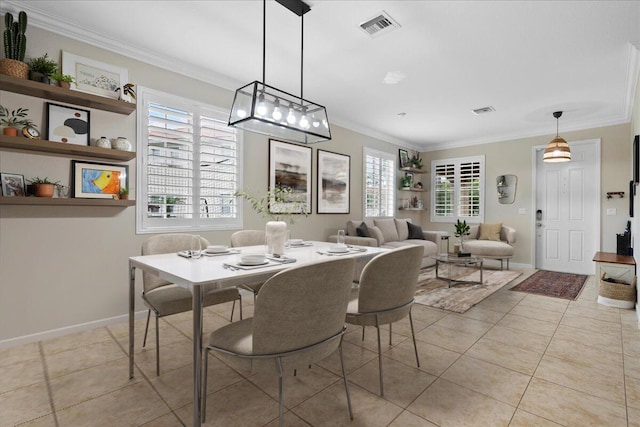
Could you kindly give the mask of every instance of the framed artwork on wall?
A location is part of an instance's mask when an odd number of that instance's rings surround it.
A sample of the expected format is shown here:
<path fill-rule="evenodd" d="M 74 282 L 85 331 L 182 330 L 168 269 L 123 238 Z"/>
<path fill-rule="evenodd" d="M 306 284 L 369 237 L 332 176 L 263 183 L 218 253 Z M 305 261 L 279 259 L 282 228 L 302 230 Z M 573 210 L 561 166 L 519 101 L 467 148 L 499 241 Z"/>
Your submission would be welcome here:
<path fill-rule="evenodd" d="M 119 67 L 63 51 L 62 54 L 62 74 L 72 75 L 75 79 L 75 84 L 70 87 L 74 90 L 89 93 L 114 99 L 118 99 L 121 93 L 124 93 L 123 87 L 128 81 L 128 70 L 124 68 Z"/>
<path fill-rule="evenodd" d="M 24 176 L 19 174 L 5 173 L 0 173 L 1 190 L 1 195 L 5 197 L 24 197 L 26 193 L 25 190 L 25 185 Z"/>
<path fill-rule="evenodd" d="M 113 199 L 119 197 L 120 188 L 128 188 L 128 165 L 91 162 L 72 160 L 72 191 L 73 197 L 80 198 L 104 198 Z"/>
<path fill-rule="evenodd" d="M 399 162 L 400 168 L 409 167 L 410 165 L 410 158 L 407 150 L 401 149 L 399 149 Z"/>
<path fill-rule="evenodd" d="M 636 184 L 640 183 L 640 135 L 635 135 L 633 146 L 633 182 Z"/>
<path fill-rule="evenodd" d="M 283 213 L 282 214 L 312 212 L 311 192 L 312 168 L 312 148 L 291 143 L 269 139 L 269 172 L 268 183 L 270 189 L 278 188 L 292 191 L 288 196 L 290 200 L 278 201 L 272 200 L 269 204 L 269 211 L 274 214 Z"/>
<path fill-rule="evenodd" d="M 350 156 L 317 149 L 317 214 L 346 214 L 350 213 Z"/>
<path fill-rule="evenodd" d="M 46 130 L 46 140 L 72 144 L 85 146 L 89 146 L 90 118 L 90 111 L 82 109 L 46 102 L 46 109 L 47 112 L 46 117 L 47 121 Z"/>

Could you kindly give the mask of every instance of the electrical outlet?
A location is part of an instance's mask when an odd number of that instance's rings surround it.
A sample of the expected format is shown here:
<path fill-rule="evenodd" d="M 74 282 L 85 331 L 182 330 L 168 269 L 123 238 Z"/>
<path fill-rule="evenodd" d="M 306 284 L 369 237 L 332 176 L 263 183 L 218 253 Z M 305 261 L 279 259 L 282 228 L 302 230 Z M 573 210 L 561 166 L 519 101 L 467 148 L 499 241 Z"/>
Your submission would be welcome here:
<path fill-rule="evenodd" d="M 617 215 L 617 211 L 616 208 L 607 208 L 606 213 L 607 216 L 613 216 Z"/>

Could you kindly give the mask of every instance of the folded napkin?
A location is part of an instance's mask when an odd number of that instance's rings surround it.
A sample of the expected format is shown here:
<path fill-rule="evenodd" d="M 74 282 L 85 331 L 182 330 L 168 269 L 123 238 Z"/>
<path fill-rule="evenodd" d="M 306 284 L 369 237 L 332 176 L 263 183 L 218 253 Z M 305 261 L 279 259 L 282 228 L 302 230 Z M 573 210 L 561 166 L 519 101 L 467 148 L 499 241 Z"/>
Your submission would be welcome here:
<path fill-rule="evenodd" d="M 280 263 L 295 263 L 296 261 L 296 259 L 284 256 L 277 256 L 279 257 L 273 256 L 267 256 L 266 258 L 269 260 Z"/>
<path fill-rule="evenodd" d="M 291 248 L 306 247 L 313 246 L 313 243 L 311 242 L 304 242 L 301 244 L 289 244 L 290 249 Z"/>
<path fill-rule="evenodd" d="M 225 255 L 236 254 L 240 253 L 240 251 L 236 249 L 229 249 L 229 250 L 222 252 L 213 253 L 213 252 L 202 251 L 202 254 L 205 256 L 211 256 L 209 257 L 216 256 L 220 256 Z"/>

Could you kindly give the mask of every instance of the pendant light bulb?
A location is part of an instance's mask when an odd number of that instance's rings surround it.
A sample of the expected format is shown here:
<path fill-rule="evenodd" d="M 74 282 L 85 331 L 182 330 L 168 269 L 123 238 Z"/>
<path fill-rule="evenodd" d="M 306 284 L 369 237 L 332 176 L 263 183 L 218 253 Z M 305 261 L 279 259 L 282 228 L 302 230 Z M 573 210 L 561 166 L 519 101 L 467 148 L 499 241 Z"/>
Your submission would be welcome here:
<path fill-rule="evenodd" d="M 306 113 L 306 107 L 303 107 L 302 111 L 302 115 L 299 122 L 299 126 L 304 129 L 308 129 L 310 125 Z"/>
<path fill-rule="evenodd" d="M 289 111 L 286 119 L 288 123 L 292 125 L 295 124 L 296 120 L 296 118 L 293 107 L 290 103 Z"/>
<path fill-rule="evenodd" d="M 238 109 L 236 115 L 240 118 L 244 118 L 248 115 L 247 114 L 246 110 L 242 109 Z"/>
<path fill-rule="evenodd" d="M 312 113 L 312 126 L 315 128 L 319 127 L 320 123 L 316 118 L 314 113 L 313 115 Z"/>
<path fill-rule="evenodd" d="M 274 103 L 274 108 L 272 113 L 272 117 L 275 121 L 279 121 L 281 120 L 283 115 L 281 110 L 280 107 L 280 103 L 277 97 Z"/>
<path fill-rule="evenodd" d="M 258 98 L 258 104 L 257 102 L 256 112 L 258 115 L 265 116 L 267 113 L 267 106 L 265 100 L 264 94 L 260 94 Z"/>

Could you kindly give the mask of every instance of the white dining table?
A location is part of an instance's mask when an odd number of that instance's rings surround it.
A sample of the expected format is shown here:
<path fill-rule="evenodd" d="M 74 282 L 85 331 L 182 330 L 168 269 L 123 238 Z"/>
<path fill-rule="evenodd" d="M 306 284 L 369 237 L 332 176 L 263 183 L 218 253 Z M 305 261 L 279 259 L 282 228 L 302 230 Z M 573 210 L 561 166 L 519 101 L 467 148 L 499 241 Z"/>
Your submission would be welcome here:
<path fill-rule="evenodd" d="M 347 254 L 335 254 L 328 251 L 334 244 L 318 241 L 306 242 L 306 246 L 288 248 L 285 253 L 286 257 L 295 259 L 295 262 L 287 263 L 271 262 L 263 267 L 251 269 L 232 269 L 225 265 L 238 263 L 240 254 L 264 252 L 264 246 L 253 246 L 233 248 L 241 253 L 211 256 L 204 255 L 197 259 L 183 257 L 175 253 L 129 257 L 129 377 L 134 378 L 134 332 L 135 286 L 136 269 L 156 275 L 168 281 L 190 290 L 192 294 L 193 326 L 193 426 L 201 426 L 200 406 L 202 351 L 202 341 L 203 297 L 208 291 L 248 283 L 262 283 L 278 272 L 304 263 L 337 257 L 347 257 L 356 258 L 364 262 L 389 249 L 374 247 L 354 246 Z"/>

